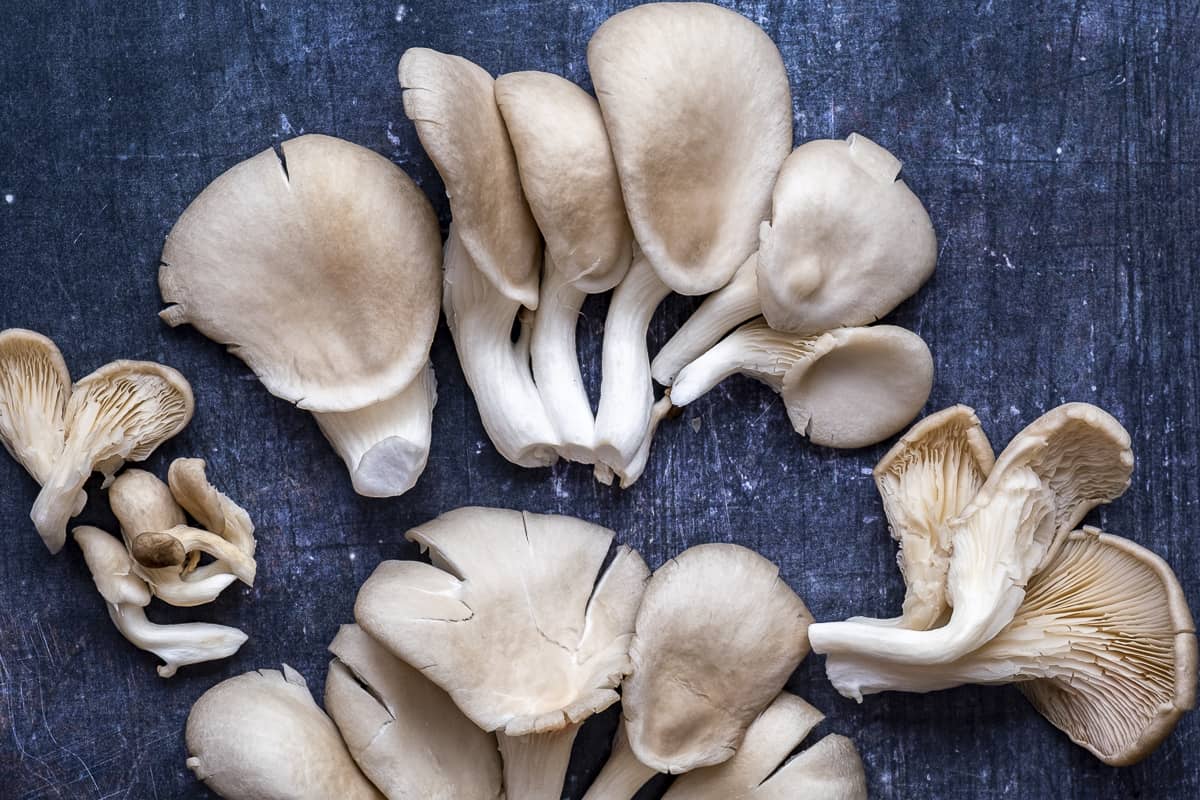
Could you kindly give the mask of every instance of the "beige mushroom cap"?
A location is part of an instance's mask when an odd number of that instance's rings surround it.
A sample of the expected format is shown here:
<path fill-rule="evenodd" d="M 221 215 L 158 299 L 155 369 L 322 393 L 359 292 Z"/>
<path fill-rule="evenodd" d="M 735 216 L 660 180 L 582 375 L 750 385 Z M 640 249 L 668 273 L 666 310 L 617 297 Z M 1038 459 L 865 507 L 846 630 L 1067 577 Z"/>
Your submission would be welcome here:
<path fill-rule="evenodd" d="M 230 800 L 381 800 L 383 796 L 359 771 L 333 722 L 316 705 L 302 676 L 285 664 L 282 671 L 266 670 L 245 673 L 226 680 L 209 689 L 193 705 L 186 724 L 187 765 L 212 791 Z"/>
<path fill-rule="evenodd" d="M 85 561 L 99 592 L 106 602 L 114 606 L 126 604 L 139 607 L 147 607 L 151 598 L 145 583 L 133 573 L 130 557 L 121 541 L 107 532 L 92 526 L 81 526 L 74 529 L 73 534 L 83 553 Z"/>
<path fill-rule="evenodd" d="M 443 179 L 457 233 L 472 260 L 501 294 L 531 309 L 537 308 L 541 237 L 522 191 L 515 155 L 495 97 L 492 77 L 484 69 L 464 58 L 424 48 L 411 48 L 404 52 L 398 68 L 405 113 L 415 124 L 420 141 Z"/>
<path fill-rule="evenodd" d="M 624 206 L 620 184 L 598 102 L 578 86 L 564 78 L 544 72 L 528 71 L 501 75 L 495 82 L 495 95 L 515 151 L 522 186 L 533 215 L 543 235 L 548 256 L 569 283 L 588 293 L 608 291 L 622 279 L 632 260 L 632 233 Z"/>
<path fill-rule="evenodd" d="M 64 447 L 64 414 L 71 387 L 69 372 L 59 349 L 50 339 L 36 332 L 14 328 L 0 332 L 0 442 L 40 485 L 47 480 L 56 459 Z"/>
<path fill-rule="evenodd" d="M 759 27 L 735 12 L 705 3 L 652 3 L 616 14 L 601 25 L 588 44 L 588 63 L 610 139 L 627 211 L 636 239 L 663 282 L 678 294 L 697 295 L 719 289 L 757 246 L 758 226 L 769 214 L 771 188 L 792 144 L 792 106 L 787 74 L 777 47 Z"/>
<path fill-rule="evenodd" d="M 777 566 L 748 548 L 730 544 L 705 544 L 686 550 L 656 571 L 647 585 L 636 620 L 636 631 L 630 649 L 634 670 L 622 686 L 622 705 L 630 746 L 640 762 L 660 772 L 677 773 L 721 763 L 735 754 L 749 725 L 776 696 L 809 649 L 807 629 L 813 619 L 802 601 L 779 577 Z"/>
<path fill-rule="evenodd" d="M 188 322 L 244 360 L 271 393 L 312 411 L 350 411 L 398 394 L 424 368 L 438 319 L 441 283 L 441 241 L 436 217 L 426 197 L 404 173 L 384 157 L 352 143 L 322 135 L 306 135 L 282 143 L 283 162 L 269 149 L 235 166 L 214 180 L 186 209 L 166 239 L 159 276 L 161 295 L 169 305 L 160 315 L 172 327 Z"/>
<path fill-rule="evenodd" d="M 818 140 L 799 146 L 785 161 L 774 187 L 772 221 L 762 223 L 759 245 L 758 287 L 763 313 L 774 328 L 804 335 L 838 327 L 873 323 L 915 292 L 932 275 L 937 255 L 936 239 L 929 217 L 919 199 L 897 177 L 901 165 L 890 153 L 859 134 L 852 134 L 846 141 Z"/>
<path fill-rule="evenodd" d="M 171 464 L 168 471 L 168 483 L 171 495 L 179 505 L 196 519 L 204 529 L 230 542 L 248 557 L 253 557 L 256 548 L 253 523 L 245 510 L 216 488 L 208 479 L 206 461 L 198 458 L 177 458 Z M 147 529 L 165 531 L 174 525 L 157 528 Z"/>

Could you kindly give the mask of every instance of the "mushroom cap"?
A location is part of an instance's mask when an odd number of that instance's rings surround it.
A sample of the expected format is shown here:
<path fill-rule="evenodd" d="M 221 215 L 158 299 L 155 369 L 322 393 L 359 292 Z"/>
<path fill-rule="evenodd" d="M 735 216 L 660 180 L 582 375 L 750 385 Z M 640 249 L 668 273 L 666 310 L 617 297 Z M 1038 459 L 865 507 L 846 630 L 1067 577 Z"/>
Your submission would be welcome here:
<path fill-rule="evenodd" d="M 501 795 L 501 764 L 495 736 L 482 731 L 462 714 L 448 695 L 413 668 L 397 659 L 356 625 L 343 625 L 329 648 L 337 657 L 331 661 L 325 687 L 325 706 L 341 732 L 353 757 L 367 777 L 389 798 L 416 800 L 497 800 Z"/>
<path fill-rule="evenodd" d="M 532 213 L 544 238 L 548 257 L 569 283 L 590 294 L 611 290 L 624 276 L 632 260 L 632 233 L 623 202 L 621 187 L 598 102 L 570 80 L 544 72 L 526 71 L 502 75 L 495 80 L 495 96 L 515 152 L 521 183 Z"/>
<path fill-rule="evenodd" d="M 622 704 L 629 743 L 640 762 L 660 772 L 679 773 L 724 762 L 737 750 L 748 727 L 777 694 L 809 650 L 807 629 L 813 618 L 801 600 L 780 578 L 777 566 L 753 551 L 734 544 L 705 544 L 688 549 L 656 571 L 648 583 L 636 619 L 636 630 L 630 650 L 634 670 L 622 686 Z"/>
<path fill-rule="evenodd" d="M 171 464 L 168 471 L 168 483 L 172 497 L 206 530 L 227 540 L 249 557 L 253 557 L 255 551 L 254 524 L 246 511 L 214 486 L 207 477 L 205 460 L 197 458 L 177 458 Z M 168 530 L 172 525 L 153 530 Z"/>
<path fill-rule="evenodd" d="M 349 411 L 395 395 L 413 380 L 427 359 L 439 315 L 441 245 L 437 219 L 427 199 L 405 173 L 382 156 L 350 142 L 322 135 L 305 135 L 282 143 L 282 158 L 269 149 L 233 167 L 209 184 L 183 213 L 167 237 L 158 279 L 163 300 L 171 305 L 159 314 L 172 327 L 188 322 L 244 360 L 271 393 L 311 411 Z"/>
<path fill-rule="evenodd" d="M 122 541 L 107 532 L 92 526 L 79 526 L 73 530 L 73 535 L 81 550 L 96 587 L 106 602 L 114 606 L 125 604 L 142 607 L 150 603 L 150 594 L 145 582 L 133 574 L 132 561 Z"/>
<path fill-rule="evenodd" d="M 71 387 L 69 372 L 60 351 L 52 340 L 38 333 L 13 327 L 0 333 L 0 441 L 12 456 L 41 484 L 47 480 L 55 460 L 62 450 L 64 441 L 64 414 Z"/>
<path fill-rule="evenodd" d="M 818 445 L 843 448 L 863 447 L 880 441 L 896 433 L 916 415 L 929 397 L 933 379 L 933 359 L 923 339 L 911 331 L 891 325 L 878 325 L 864 328 L 838 328 L 817 338 L 811 355 L 797 360 L 783 379 L 782 394 L 788 415 L 795 429 Z"/>
<path fill-rule="evenodd" d="M 922 203 L 897 176 L 901 165 L 890 153 L 857 133 L 844 140 L 816 140 L 801 145 L 785 161 L 774 186 L 772 220 L 762 224 L 759 237 L 758 290 L 764 316 L 773 327 L 804 335 L 837 327 L 867 325 L 882 317 L 917 290 L 932 275 L 937 255 L 936 236 Z"/>
<path fill-rule="evenodd" d="M 610 140 L 627 212 L 637 241 L 663 282 L 682 295 L 704 294 L 722 287 L 757 246 L 758 226 L 769 214 L 771 188 L 792 144 L 792 104 L 787 74 L 779 50 L 759 27 L 735 12 L 705 3 L 651 3 L 624 11 L 603 22 L 588 44 L 588 63 Z"/>
<path fill-rule="evenodd" d="M 285 664 L 282 673 L 275 670 L 253 671 L 227 679 L 206 691 L 192 707 L 186 723 L 187 766 L 212 790 L 223 797 L 245 800 L 381 800 L 382 796 L 359 771 L 334 724 L 315 703 L 302 676 Z"/>
<path fill-rule="evenodd" d="M 1032 579 L 1015 621 L 986 648 L 995 658 L 1027 657 L 1031 642 L 1039 649 L 1029 673 L 1047 676 L 1019 684 L 1021 689 L 1044 717 L 1110 766 L 1133 764 L 1150 754 L 1174 728 L 1180 716 L 1195 706 L 1197 679 L 1197 645 L 1194 622 L 1178 579 L 1164 559 L 1128 540 L 1087 528 L 1070 533 L 1055 557 Z"/>
<path fill-rule="evenodd" d="M 140 533 L 165 531 L 186 522 L 183 510 L 176 502 L 166 483 L 150 472 L 139 469 L 127 469 L 117 476 L 109 488 L 108 497 L 111 508 L 120 525 L 127 544 L 131 546 L 134 540 Z"/>
<path fill-rule="evenodd" d="M 501 294 L 531 309 L 537 308 L 541 260 L 539 232 L 524 195 L 511 141 L 496 101 L 493 78 L 479 66 L 466 59 L 425 48 L 409 48 L 397 66 L 405 113 L 414 122 L 420 141 L 443 179 L 456 229 L 473 262 Z"/>
<path fill-rule="evenodd" d="M 575 518 L 490 508 L 466 507 L 452 511 L 408 532 L 407 538 L 428 549 L 433 565 L 410 561 L 384 561 L 360 589 L 355 606 L 355 620 L 371 636 L 450 694 L 461 710 L 479 727 L 513 736 L 562 730 L 617 701 L 615 688 L 631 667 L 628 649 L 634 618 L 648 571 L 641 557 L 627 547 L 618 548 L 606 571 L 601 574 L 613 537 L 612 531 Z"/>

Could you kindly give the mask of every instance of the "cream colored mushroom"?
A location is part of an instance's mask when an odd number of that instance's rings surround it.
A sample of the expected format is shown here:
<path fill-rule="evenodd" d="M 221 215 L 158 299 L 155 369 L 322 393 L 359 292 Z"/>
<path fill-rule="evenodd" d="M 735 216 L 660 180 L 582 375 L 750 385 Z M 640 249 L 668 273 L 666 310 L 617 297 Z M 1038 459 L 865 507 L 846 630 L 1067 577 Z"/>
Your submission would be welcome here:
<path fill-rule="evenodd" d="M 168 471 L 168 485 L 173 499 L 197 521 L 204 529 L 225 539 L 234 545 L 247 556 L 253 557 L 256 549 L 253 523 L 245 510 L 220 491 L 208 481 L 205 461 L 197 458 L 177 458 L 171 464 Z M 166 530 L 173 526 L 144 529 L 147 530 Z"/>
<path fill-rule="evenodd" d="M 622 686 L 624 734 L 616 739 L 612 756 L 586 795 L 586 800 L 628 800 L 657 772 L 676 774 L 723 763 L 737 751 L 749 726 L 772 701 L 809 650 L 806 632 L 813 618 L 799 597 L 780 579 L 777 566 L 751 550 L 733 544 L 707 544 L 688 549 L 656 571 L 647 586 L 636 619 L 636 630 L 629 650 L 634 669 Z"/>
<path fill-rule="evenodd" d="M 166 239 L 159 276 L 160 290 L 168 306 L 160 315 L 171 326 L 190 323 L 243 359 L 272 393 L 316 414 L 323 430 L 340 454 L 357 456 L 351 467 L 354 483 L 377 494 L 398 493 L 413 484 L 425 459 L 393 459 L 395 431 L 416 430 L 408 439 L 417 447 L 427 439 L 433 397 L 416 391 L 398 400 L 425 372 L 438 316 L 441 252 L 437 220 L 427 199 L 406 175 L 382 156 L 352 143 L 323 135 L 306 135 L 282 143 L 280 156 L 269 149 L 231 168 L 210 184 L 187 208 Z"/>
<path fill-rule="evenodd" d="M 18 461 L 41 486 L 47 481 L 64 446 L 66 404 L 71 390 L 70 376 L 62 355 L 52 340 L 36 332 L 15 328 L 0 332 L 0 440 L 10 455 Z M 81 510 L 87 498 L 81 494 L 77 501 L 76 513 Z"/>
<path fill-rule="evenodd" d="M 155 624 L 147 619 L 144 608 L 150 601 L 150 594 L 145 582 L 134 574 L 132 561 L 125 547 L 119 539 L 98 528 L 83 525 L 73 532 L 98 589 L 105 600 L 110 618 L 124 637 L 140 649 L 153 653 L 166 663 L 156 668 L 160 677 L 167 678 L 173 676 L 179 667 L 228 657 L 237 651 L 247 638 L 246 634 L 235 628 L 207 623 Z"/>
<path fill-rule="evenodd" d="M 617 701 L 616 686 L 631 667 L 628 650 L 636 611 L 649 572 L 640 557 L 627 547 L 619 547 L 606 572 L 600 573 L 613 540 L 613 532 L 579 519 L 486 508 L 461 508 L 408 532 L 407 538 L 428 549 L 433 563 L 385 561 L 359 589 L 354 618 L 367 633 L 446 691 L 468 718 L 485 731 L 496 731 L 504 761 L 504 783 L 507 797 L 535 800 L 560 797 L 572 745 L 580 722 Z"/>
<path fill-rule="evenodd" d="M 334 655 L 325 684 L 325 705 L 360 769 L 390 800 L 502 800 L 501 761 L 494 736 L 477 727 L 463 715 L 448 695 L 414 669 L 396 658 L 356 625 L 343 625 L 329 648 Z"/>
<path fill-rule="evenodd" d="M 256 573 L 256 564 L 253 558 L 247 556 L 237 547 L 218 535 L 185 525 L 179 525 L 164 531 L 146 531 L 134 538 L 130 553 L 136 561 L 147 568 L 182 567 L 188 554 L 195 552 L 206 553 L 221 562 L 231 573 L 248 586 L 252 586 Z"/>
<path fill-rule="evenodd" d="M 232 677 L 207 690 L 193 705 L 186 723 L 187 767 L 215 793 L 229 800 L 382 800 L 383 796 L 360 771 L 333 723 L 316 705 L 302 676 L 285 664 L 282 671 L 261 670 Z"/>

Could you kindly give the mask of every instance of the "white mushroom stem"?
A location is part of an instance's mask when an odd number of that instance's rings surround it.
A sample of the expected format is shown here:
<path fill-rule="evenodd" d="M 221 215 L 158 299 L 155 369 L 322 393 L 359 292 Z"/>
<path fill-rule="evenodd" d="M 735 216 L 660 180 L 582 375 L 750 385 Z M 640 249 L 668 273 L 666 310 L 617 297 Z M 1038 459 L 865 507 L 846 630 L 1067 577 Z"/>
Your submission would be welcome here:
<path fill-rule="evenodd" d="M 577 722 L 559 730 L 518 736 L 509 736 L 501 731 L 496 732 L 498 744 L 503 760 L 503 778 L 506 797 L 530 800 L 560 800 L 573 744 L 581 724 Z"/>
<path fill-rule="evenodd" d="M 648 430 L 655 401 L 646 338 L 650 321 L 655 310 L 670 292 L 669 287 L 661 280 L 644 255 L 638 252 L 625 278 L 614 292 L 605 325 L 602 364 L 602 383 L 596 422 L 596 455 L 598 461 L 619 472 L 633 462 Z"/>
<path fill-rule="evenodd" d="M 225 565 L 231 573 L 248 586 L 252 586 L 256 575 L 256 561 L 237 547 L 218 535 L 185 525 L 180 525 L 163 532 L 143 532 L 134 539 L 132 553 L 139 563 L 152 568 L 163 567 L 165 563 L 154 563 L 152 558 L 143 556 L 162 552 L 169 547 L 174 547 L 181 556 L 198 551 L 210 555 Z M 181 557 L 177 564 L 184 563 Z"/>
<path fill-rule="evenodd" d="M 511 330 L 521 305 L 498 291 L 476 267 L 451 225 L 444 256 L 445 272 L 444 303 L 447 320 L 466 379 L 475 398 L 484 427 L 498 452 L 512 463 L 526 467 L 548 466 L 557 459 L 558 438 L 533 380 L 529 360 L 529 336 L 523 319 L 521 337 L 515 344 L 511 338 Z"/>
<path fill-rule="evenodd" d="M 358 494 L 369 497 L 390 497 L 402 495 L 413 487 L 425 468 L 430 450 L 433 410 L 437 400 L 436 380 L 431 363 L 427 363 L 412 383 L 394 397 L 349 412 L 314 412 L 314 416 L 322 432 L 342 458 L 350 472 L 353 487 Z"/>
<path fill-rule="evenodd" d="M 629 800 L 652 778 L 658 774 L 656 770 L 640 762 L 633 752 L 622 722 L 618 729 L 609 758 L 596 778 L 585 794 L 583 800 Z"/>
<path fill-rule="evenodd" d="M 688 405 L 731 375 L 741 373 L 760 381 L 779 393 L 783 390 L 784 378 L 796 362 L 812 355 L 818 337 L 812 336 L 806 337 L 780 332 L 771 328 L 760 318 L 739 328 L 679 371 L 671 388 L 670 396 L 672 404 L 679 407 Z"/>
<path fill-rule="evenodd" d="M 595 472 L 596 479 L 605 485 L 611 485 L 614 474 L 619 477 L 621 488 L 628 488 L 641 477 L 647 464 L 650 450 L 654 436 L 660 423 L 674 412 L 675 408 L 671 403 L 668 390 L 667 394 L 653 405 L 649 424 L 644 434 L 643 439 L 633 459 L 626 466 L 616 469 L 598 466 Z"/>
<path fill-rule="evenodd" d="M 587 295 L 568 280 L 568 276 L 558 269 L 547 251 L 540 290 L 539 304 L 534 319 L 531 338 L 532 374 L 543 404 L 559 436 L 561 455 L 575 462 L 593 463 L 594 421 L 591 405 L 582 380 L 576 347 L 576 332 L 581 307 Z"/>
<path fill-rule="evenodd" d="M 699 358 L 736 327 L 762 313 L 757 290 L 757 252 L 744 262 L 727 285 L 710 295 L 661 349 L 652 361 L 651 370 L 654 380 L 665 386 L 671 386 L 681 370 Z"/>

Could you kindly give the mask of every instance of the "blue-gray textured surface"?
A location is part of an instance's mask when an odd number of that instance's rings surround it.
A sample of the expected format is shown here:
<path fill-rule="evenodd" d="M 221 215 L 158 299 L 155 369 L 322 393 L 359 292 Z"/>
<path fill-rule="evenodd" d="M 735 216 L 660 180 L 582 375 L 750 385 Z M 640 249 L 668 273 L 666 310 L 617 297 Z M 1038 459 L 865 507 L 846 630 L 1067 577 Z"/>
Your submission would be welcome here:
<path fill-rule="evenodd" d="M 585 43 L 597 24 L 624 4 L 521 0 L 496 4 L 242 2 L 39 3 L 0 2 L 0 326 L 29 326 L 56 339 L 76 377 L 114 358 L 155 359 L 180 368 L 195 385 L 194 423 L 147 462 L 161 474 L 172 456 L 202 455 L 219 485 L 248 508 L 259 526 L 259 579 L 198 610 L 158 610 L 159 619 L 210 619 L 243 627 L 252 638 L 234 659 L 159 679 L 152 658 L 123 641 L 110 624 L 76 547 L 50 558 L 27 520 L 36 485 L 12 460 L 0 462 L 0 796 L 7 798 L 172 798 L 209 796 L 185 769 L 181 730 L 190 703 L 221 677 L 287 661 L 321 690 L 330 637 L 350 616 L 355 589 L 381 558 L 416 555 L 401 536 L 413 524 L 468 502 L 575 514 L 611 526 L 654 565 L 694 542 L 735 541 L 767 553 L 820 619 L 894 612 L 903 590 L 869 470 L 886 446 L 841 453 L 805 445 L 768 390 L 731 379 L 661 431 L 646 476 L 629 492 L 603 488 L 577 465 L 526 472 L 503 462 L 488 444 L 443 327 L 432 354 L 441 386 L 430 466 L 413 493 L 387 502 L 358 498 L 310 416 L 270 396 L 241 363 L 190 328 L 171 330 L 157 320 L 156 268 L 163 237 L 192 196 L 230 165 L 300 131 L 336 134 L 386 154 L 420 181 L 447 222 L 442 186 L 402 112 L 394 66 L 405 47 L 423 45 L 466 55 L 494 73 L 538 67 L 587 83 Z M 927 411 L 960 401 L 975 407 L 997 447 L 1041 412 L 1065 400 L 1088 400 L 1112 411 L 1132 433 L 1138 463 L 1130 491 L 1090 521 L 1152 547 L 1178 570 L 1193 608 L 1200 608 L 1198 347 L 1200 169 L 1197 2 L 987 2 L 939 12 L 926 3 L 744 2 L 736 7 L 767 30 L 783 50 L 793 85 L 797 140 L 864 132 L 906 160 L 905 176 L 931 212 L 942 245 L 936 278 L 891 316 L 929 341 L 939 371 Z M 823 728 L 852 735 L 864 757 L 873 794 L 883 797 L 1200 797 L 1200 716 L 1190 716 L 1149 760 L 1131 769 L 1108 769 L 1044 722 L 1012 686 L 873 697 L 860 706 L 836 696 L 811 656 L 790 684 L 830 715 Z M 574 798 L 599 766 L 616 719 L 609 711 L 582 736 L 567 789 Z M 602 304 L 589 305 L 580 336 L 589 378 L 595 382 Z M 675 298 L 656 317 L 651 340 L 661 343 L 695 302 Z M 112 524 L 98 490 L 82 519 Z"/>

